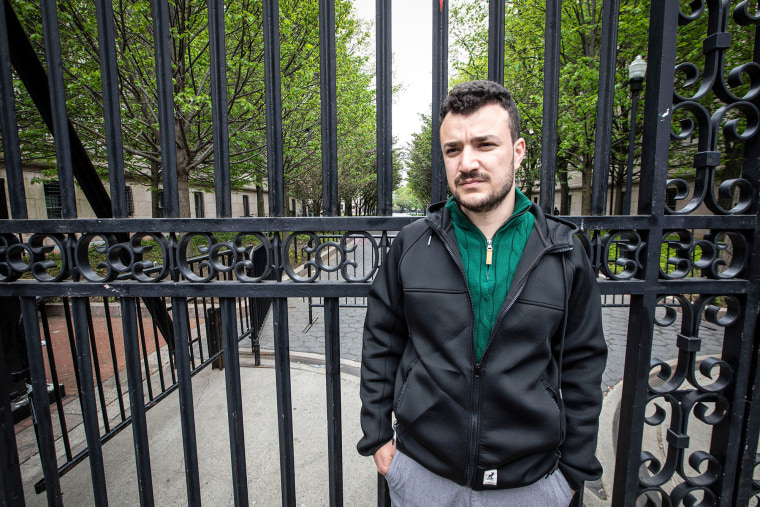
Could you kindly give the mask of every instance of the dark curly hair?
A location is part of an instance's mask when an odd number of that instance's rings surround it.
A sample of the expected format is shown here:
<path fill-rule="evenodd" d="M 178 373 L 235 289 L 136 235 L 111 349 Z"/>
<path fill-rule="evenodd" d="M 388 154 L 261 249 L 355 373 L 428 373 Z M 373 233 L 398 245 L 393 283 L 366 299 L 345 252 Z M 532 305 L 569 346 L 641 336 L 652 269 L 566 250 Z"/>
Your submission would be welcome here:
<path fill-rule="evenodd" d="M 449 112 L 467 115 L 488 104 L 499 104 L 508 112 L 510 125 L 510 133 L 513 141 L 520 139 L 520 117 L 514 100 L 510 92 L 504 86 L 492 81 L 478 80 L 463 83 L 455 86 L 441 104 L 440 117 L 441 123 Z"/>

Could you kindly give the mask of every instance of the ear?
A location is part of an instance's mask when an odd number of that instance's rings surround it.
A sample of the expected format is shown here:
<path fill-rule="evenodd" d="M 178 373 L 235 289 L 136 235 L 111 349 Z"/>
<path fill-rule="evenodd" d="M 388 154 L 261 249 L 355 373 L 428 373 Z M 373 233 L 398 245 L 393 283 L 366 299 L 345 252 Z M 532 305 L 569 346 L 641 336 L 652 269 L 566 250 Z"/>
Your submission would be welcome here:
<path fill-rule="evenodd" d="M 514 168 L 515 170 L 520 167 L 522 161 L 525 156 L 526 152 L 526 144 L 525 139 L 521 137 L 515 142 L 513 147 L 514 153 Z"/>

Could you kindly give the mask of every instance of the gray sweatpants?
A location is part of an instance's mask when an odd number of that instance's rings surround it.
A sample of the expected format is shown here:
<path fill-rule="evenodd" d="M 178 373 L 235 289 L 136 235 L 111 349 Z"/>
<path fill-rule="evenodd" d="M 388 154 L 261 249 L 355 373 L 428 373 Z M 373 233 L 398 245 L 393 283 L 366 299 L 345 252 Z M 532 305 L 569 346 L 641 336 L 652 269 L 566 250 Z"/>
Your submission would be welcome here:
<path fill-rule="evenodd" d="M 385 477 L 388 484 L 393 507 L 476 507 L 504 507 L 567 507 L 572 499 L 572 492 L 565 478 L 559 470 L 547 477 L 525 487 L 501 490 L 476 491 L 434 474 L 412 459 L 397 450 Z"/>

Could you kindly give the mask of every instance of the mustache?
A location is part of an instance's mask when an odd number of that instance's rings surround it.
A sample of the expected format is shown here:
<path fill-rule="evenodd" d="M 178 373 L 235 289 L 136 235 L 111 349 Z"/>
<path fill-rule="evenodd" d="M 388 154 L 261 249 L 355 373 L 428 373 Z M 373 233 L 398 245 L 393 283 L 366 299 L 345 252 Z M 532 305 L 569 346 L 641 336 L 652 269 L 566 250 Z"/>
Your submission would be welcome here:
<path fill-rule="evenodd" d="M 490 175 L 486 172 L 478 169 L 474 169 L 471 171 L 466 173 L 462 173 L 458 175 L 455 179 L 455 184 L 461 184 L 467 181 L 473 180 L 482 181 L 490 181 Z"/>

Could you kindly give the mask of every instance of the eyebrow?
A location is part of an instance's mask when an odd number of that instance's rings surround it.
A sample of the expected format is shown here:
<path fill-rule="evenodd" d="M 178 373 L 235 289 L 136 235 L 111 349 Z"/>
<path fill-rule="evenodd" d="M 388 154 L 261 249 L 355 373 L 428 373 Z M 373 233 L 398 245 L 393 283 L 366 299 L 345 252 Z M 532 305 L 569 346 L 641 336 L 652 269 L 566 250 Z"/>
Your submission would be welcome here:
<path fill-rule="evenodd" d="M 499 137 L 495 135 L 487 134 L 488 135 L 478 136 L 473 138 L 473 141 L 477 142 L 490 141 L 500 141 Z"/>

